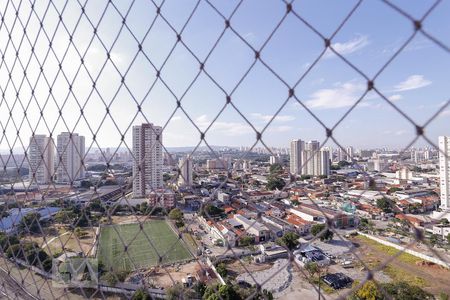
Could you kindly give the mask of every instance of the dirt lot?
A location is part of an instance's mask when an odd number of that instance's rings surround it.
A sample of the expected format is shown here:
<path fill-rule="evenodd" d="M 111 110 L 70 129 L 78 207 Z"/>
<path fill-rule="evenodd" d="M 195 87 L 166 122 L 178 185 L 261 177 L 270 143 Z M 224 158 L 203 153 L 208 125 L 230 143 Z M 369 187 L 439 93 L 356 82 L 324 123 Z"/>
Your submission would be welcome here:
<path fill-rule="evenodd" d="M 146 282 L 155 286 L 159 288 L 163 287 L 164 288 L 170 287 L 174 285 L 174 283 L 181 283 L 183 278 L 190 274 L 190 275 L 194 275 L 199 267 L 199 264 L 196 262 L 192 262 L 186 264 L 173 267 L 169 267 L 171 266 L 165 268 L 157 267 L 152 268 L 147 271 L 143 272 L 137 272 L 129 275 L 132 277 L 137 274 L 142 274 L 144 277 Z"/>
<path fill-rule="evenodd" d="M 441 267 L 437 265 L 427 264 L 418 258 L 408 255 L 403 254 L 388 264 L 388 266 L 382 271 L 393 280 L 401 280 L 416 284 L 432 294 L 436 295 L 442 292 L 450 294 L 450 270 Z M 359 237 L 357 237 L 352 240 L 357 247 L 357 253 L 363 260 L 369 264 L 369 267 L 375 267 L 390 257 L 390 256 L 378 243 Z"/>
<path fill-rule="evenodd" d="M 234 262 L 227 264 L 227 268 L 229 272 L 229 274 L 233 276 L 238 276 L 236 275 L 247 273 L 247 271 L 252 272 L 256 272 L 270 269 L 272 267 L 273 263 L 271 263 L 257 264 L 253 262 L 249 263 L 248 261 L 242 260 L 242 263 L 236 260 Z M 245 268 L 247 269 L 246 271 Z"/>
<path fill-rule="evenodd" d="M 37 243 L 49 254 L 55 254 L 63 252 L 63 246 L 66 251 L 82 252 L 89 256 L 95 237 L 95 233 L 96 227 L 92 228 L 85 228 L 84 232 L 84 236 L 80 237 L 76 237 L 74 233 L 63 229 L 55 230 L 51 232 L 46 232 L 45 237 L 45 242 L 42 236 L 35 235 L 31 236 L 27 236 L 23 239 L 30 241 L 33 241 Z"/>

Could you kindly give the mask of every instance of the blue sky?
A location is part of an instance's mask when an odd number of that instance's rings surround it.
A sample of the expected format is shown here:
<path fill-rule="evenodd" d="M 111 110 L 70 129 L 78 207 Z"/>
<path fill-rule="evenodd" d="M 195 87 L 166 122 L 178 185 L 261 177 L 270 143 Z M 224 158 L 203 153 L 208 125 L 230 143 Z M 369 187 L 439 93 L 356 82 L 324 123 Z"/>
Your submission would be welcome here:
<path fill-rule="evenodd" d="M 56 1 L 54 5 L 39 1 L 33 14 L 26 0 L 20 8 L 20 21 L 15 21 L 15 6 L 1 7 L 5 22 L 0 29 L 0 48 L 5 59 L 0 67 L 1 92 L 5 94 L 0 105 L 1 124 L 6 134 L 0 142 L 1 149 L 26 145 L 32 130 L 41 133 L 73 131 L 86 135 L 89 144 L 100 123 L 97 135 L 100 146 L 117 147 L 120 143 L 120 132 L 125 134 L 127 143 L 131 141 L 130 124 L 138 124 L 146 120 L 164 126 L 164 145 L 169 146 L 192 146 L 198 143 L 200 135 L 188 117 L 203 131 L 207 128 L 223 108 L 222 113 L 205 135 L 209 144 L 236 146 L 254 144 L 256 135 L 248 121 L 260 132 L 288 98 L 288 86 L 292 87 L 324 50 L 324 40 L 291 13 L 285 16 L 286 6 L 282 1 L 243 1 L 230 20 L 231 26 L 240 36 L 225 27 L 224 19 L 205 1 L 166 1 L 161 8 L 162 17 L 157 16 L 150 33 L 146 34 L 156 15 L 155 5 L 150 1 L 138 0 L 128 12 L 130 1 L 89 1 L 79 21 L 81 9 L 77 1 L 71 1 L 64 9 L 64 1 Z M 419 32 L 411 42 L 374 81 L 377 89 L 412 119 L 423 125 L 450 97 L 449 83 L 450 58 L 448 53 Z M 371 79 L 413 33 L 412 22 L 380 1 L 364 1 L 331 41 L 333 48 Z M 332 127 L 364 93 L 367 85 L 366 80 L 341 59 L 328 50 L 311 70 L 295 88 L 295 94 L 327 127 Z M 415 127 L 374 92 L 370 92 L 339 125 L 334 133 L 340 144 L 366 148 L 385 146 L 401 148 L 414 139 Z M 268 146 L 287 146 L 293 138 L 325 140 L 325 128 L 291 97 L 262 135 Z M 356 1 L 311 1 L 294 1 L 293 10 L 324 36 L 329 38 L 355 5 Z M 423 28 L 448 47 L 450 43 L 450 1 L 442 1 L 423 23 Z M 426 129 L 427 137 L 437 142 L 437 135 L 450 135 L 450 105 Z M 405 1 L 393 1 L 414 18 L 421 18 L 435 1 Z M 210 1 L 222 15 L 229 17 L 238 1 Z M 265 44 L 259 59 L 241 83 L 241 79 L 255 61 L 253 51 L 242 39 L 257 50 Z M 188 49 L 180 43 L 176 44 L 177 37 L 173 30 L 180 32 L 196 5 L 196 9 L 181 36 Z M 105 13 L 95 36 L 90 22 L 96 25 L 106 7 Z M 83 65 L 75 78 L 80 62 L 79 53 L 86 52 Z M 282 18 L 282 23 L 266 45 L 266 40 Z M 142 113 L 135 117 L 137 106 L 144 98 Z M 226 94 L 230 94 L 235 108 L 228 104 L 225 108 Z M 208 74 L 199 71 L 199 61 L 206 61 L 204 68 Z M 157 81 L 155 67 L 159 69 L 166 62 Z M 110 115 L 106 115 L 105 105 L 111 102 Z M 39 19 L 43 20 L 45 31 L 39 31 Z M 184 112 L 177 108 L 176 99 L 180 99 Z M 126 15 L 127 28 L 122 27 L 122 16 Z M 125 85 L 121 85 L 121 77 L 126 71 Z M 72 33 L 76 25 L 71 44 L 67 31 Z M 61 13 L 65 27 L 57 22 Z M 96 90 L 92 89 L 92 78 L 96 78 Z M 145 54 L 137 53 L 139 42 Z M 22 39 L 25 24 L 28 38 Z M 36 41 L 34 57 L 30 46 Z M 113 43 L 109 61 L 106 53 Z M 268 70 L 268 65 L 285 83 Z M 208 55 L 220 36 L 220 40 L 212 53 Z M 48 86 L 55 80 L 51 95 Z M 58 105 L 62 110 L 62 119 L 58 114 Z M 84 106 L 81 118 L 79 105 Z M 45 117 L 39 119 L 41 108 Z M 53 37 L 51 50 L 48 40 Z M 23 109 L 28 111 L 24 121 Z M 45 65 L 42 74 L 39 64 Z M 28 73 L 24 81 L 24 67 Z M 172 54 L 165 60 L 175 44 Z M 186 90 L 197 75 L 196 81 Z M 68 81 L 73 83 L 70 92 Z M 426 145 L 423 140 L 416 145 Z M 8 82 L 10 71 L 12 81 Z"/>

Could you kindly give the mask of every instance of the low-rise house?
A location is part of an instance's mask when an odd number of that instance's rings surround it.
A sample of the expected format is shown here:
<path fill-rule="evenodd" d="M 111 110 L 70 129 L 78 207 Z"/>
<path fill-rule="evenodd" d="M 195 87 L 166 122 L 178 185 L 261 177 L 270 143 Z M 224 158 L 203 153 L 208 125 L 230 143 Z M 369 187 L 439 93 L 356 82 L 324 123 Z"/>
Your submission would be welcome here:
<path fill-rule="evenodd" d="M 373 205 L 365 203 L 358 203 L 356 206 L 355 214 L 356 212 L 358 215 L 373 219 L 380 217 L 383 213 L 383 211 L 379 208 Z"/>
<path fill-rule="evenodd" d="M 281 258 L 287 258 L 288 254 L 287 250 L 283 247 L 272 242 L 264 244 L 260 244 L 259 246 L 261 253 L 262 258 L 263 256 L 263 261 L 269 261 Z"/>
<path fill-rule="evenodd" d="M 450 235 L 450 224 L 439 224 L 433 226 L 433 234 L 439 235 L 440 236 L 444 239 L 447 238 L 448 235 Z"/>
<path fill-rule="evenodd" d="M 358 222 L 356 217 L 352 214 L 348 214 L 341 211 L 335 210 L 330 208 L 318 207 L 317 205 L 302 203 L 296 207 L 289 209 L 289 212 L 298 216 L 307 221 L 311 221 L 324 222 L 328 219 L 332 221 L 333 226 L 336 228 L 341 228 L 352 227 L 356 226 Z"/>
<path fill-rule="evenodd" d="M 285 220 L 292 226 L 293 226 L 300 235 L 305 235 L 309 233 L 311 228 L 312 222 L 308 221 L 307 221 L 296 215 L 292 214 L 288 214 Z"/>
<path fill-rule="evenodd" d="M 423 227 L 424 221 L 416 217 L 410 215 L 404 214 L 396 214 L 395 217 L 396 218 L 400 220 L 404 220 L 416 227 Z"/>
<path fill-rule="evenodd" d="M 254 201 L 270 200 L 274 198 L 274 194 L 273 192 L 265 191 L 250 191 L 252 192 L 247 192 L 247 196 L 248 200 L 253 201 Z"/>
<path fill-rule="evenodd" d="M 237 214 L 235 214 L 233 220 L 234 220 L 241 225 L 242 225 L 246 233 L 251 235 L 255 237 L 255 242 L 257 243 L 266 241 L 270 240 L 270 230 L 263 224 L 255 220 L 251 220 L 241 215 Z"/>
<path fill-rule="evenodd" d="M 296 256 L 296 258 L 305 264 L 312 262 L 316 263 L 321 267 L 327 266 L 331 263 L 330 258 L 325 255 L 322 250 L 316 247 L 315 247 L 308 244 L 295 251 L 294 253 Z"/>
<path fill-rule="evenodd" d="M 152 207 L 159 206 L 166 208 L 172 208 L 176 206 L 176 197 L 174 191 L 173 191 L 169 189 L 158 189 L 160 190 L 153 191 L 149 194 L 147 199 L 148 203 L 148 205 Z"/>
<path fill-rule="evenodd" d="M 295 231 L 295 227 L 288 223 L 287 221 L 280 218 L 275 217 L 267 215 L 262 215 L 261 218 L 265 225 L 267 226 L 271 226 L 273 227 L 268 227 L 279 237 L 283 235 L 283 234 L 287 232 L 291 232 Z"/>

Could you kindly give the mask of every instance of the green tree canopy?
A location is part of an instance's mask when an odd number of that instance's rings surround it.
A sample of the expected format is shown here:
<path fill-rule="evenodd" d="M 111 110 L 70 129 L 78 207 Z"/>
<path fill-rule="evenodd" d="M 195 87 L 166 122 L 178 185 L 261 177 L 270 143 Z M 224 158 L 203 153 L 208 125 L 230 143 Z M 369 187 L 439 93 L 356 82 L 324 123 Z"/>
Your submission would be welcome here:
<path fill-rule="evenodd" d="M 40 227 L 40 220 L 41 216 L 40 214 L 36 212 L 32 212 L 25 215 L 21 220 L 19 224 L 19 230 L 24 233 L 42 233 Z"/>
<path fill-rule="evenodd" d="M 169 218 L 173 220 L 180 221 L 184 220 L 183 219 L 183 212 L 178 208 L 173 208 L 169 213 Z"/>
<path fill-rule="evenodd" d="M 311 227 L 311 234 L 314 236 L 316 236 L 322 232 L 324 229 L 325 231 L 321 234 L 320 236 L 320 240 L 323 241 L 329 241 L 333 239 L 334 233 L 330 230 L 327 228 L 326 230 L 325 229 L 327 226 L 324 224 L 316 224 Z"/>
<path fill-rule="evenodd" d="M 299 236 L 297 233 L 291 232 L 286 232 L 282 237 L 277 240 L 277 244 L 284 246 L 291 250 L 295 248 L 299 243 L 298 238 L 299 240 Z"/>
<path fill-rule="evenodd" d="M 269 169 L 269 173 L 272 175 L 279 174 L 283 172 L 283 168 L 281 164 L 277 163 L 273 164 L 272 164 Z"/>
<path fill-rule="evenodd" d="M 227 268 L 226 267 L 225 263 L 222 262 L 220 263 L 216 266 L 216 270 L 222 277 L 223 278 L 227 276 L 228 272 Z"/>
<path fill-rule="evenodd" d="M 377 199 L 376 203 L 378 208 L 379 208 L 385 212 L 386 213 L 392 212 L 393 206 L 393 205 L 392 201 L 384 197 L 383 198 Z"/>
<path fill-rule="evenodd" d="M 279 190 L 283 189 L 286 184 L 284 180 L 282 178 L 275 175 L 269 175 L 268 180 L 266 187 L 269 190 L 275 190 L 275 189 Z"/>

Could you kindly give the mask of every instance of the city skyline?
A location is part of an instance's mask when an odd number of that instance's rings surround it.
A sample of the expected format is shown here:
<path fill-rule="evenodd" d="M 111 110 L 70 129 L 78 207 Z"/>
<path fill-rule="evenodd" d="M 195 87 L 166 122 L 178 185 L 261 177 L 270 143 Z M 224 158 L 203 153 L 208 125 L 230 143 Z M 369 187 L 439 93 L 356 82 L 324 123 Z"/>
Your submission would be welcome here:
<path fill-rule="evenodd" d="M 189 50 L 203 61 L 224 28 L 223 18 L 202 2 L 181 36 L 186 46 L 176 43 L 176 34 L 162 22 L 157 21 L 151 35 L 144 40 L 141 48 L 156 67 L 160 68 L 169 53 L 170 57 L 158 77 L 154 68 L 138 48 L 137 43 L 126 31 L 122 32 L 108 56 L 106 49 L 112 45 L 112 38 L 118 34 L 122 18 L 118 12 L 109 12 L 98 28 L 101 42 L 95 37 L 89 24 L 80 23 L 69 41 L 69 33 L 60 30 L 55 33 L 52 52 L 45 37 L 36 38 L 36 56 L 43 57 L 49 50 L 50 57 L 46 62 L 43 74 L 55 82 L 50 94 L 48 84 L 38 78 L 41 74 L 38 61 L 24 53 L 32 47 L 24 42 L 18 57 L 25 62 L 30 60 L 26 73 L 30 82 L 36 82 L 36 88 L 24 83 L 18 91 L 10 82 L 3 90 L 4 98 L 27 107 L 27 122 L 22 123 L 24 117 L 20 106 L 0 106 L 0 114 L 7 116 L 12 111 L 10 118 L 2 124 L 6 136 L 0 142 L 0 150 L 5 151 L 25 144 L 32 132 L 49 135 L 64 131 L 78 132 L 86 137 L 87 150 L 93 142 L 93 134 L 101 147 L 119 147 L 123 134 L 130 149 L 132 137 L 130 125 L 150 122 L 164 127 L 165 147 L 194 146 L 199 142 L 200 133 L 188 118 L 202 131 L 206 130 L 226 103 L 226 94 L 231 94 L 230 99 L 234 106 L 227 106 L 205 135 L 208 144 L 230 146 L 251 145 L 255 140 L 256 133 L 247 121 L 259 132 L 275 117 L 261 137 L 268 146 L 286 146 L 294 138 L 325 140 L 325 128 L 292 97 L 286 102 L 290 90 L 259 60 L 234 92 L 236 85 L 254 61 L 254 53 L 237 35 L 228 32 L 221 39 L 203 67 L 209 74 L 201 73 L 196 77 L 200 65 Z M 446 70 L 450 67 L 445 52 L 421 35 L 417 35 L 395 60 L 375 81 L 375 85 L 390 103 L 371 90 L 334 131 L 334 136 L 341 144 L 369 148 L 386 146 L 401 148 L 413 140 L 417 129 L 401 115 L 399 110 L 421 125 L 442 107 L 440 115 L 424 129 L 430 141 L 436 141 L 438 136 L 447 134 L 446 125 L 450 119 L 450 108 L 446 106 L 447 96 Z M 370 78 L 378 71 L 410 35 L 412 24 L 382 3 L 363 1 L 356 14 L 331 41 L 333 48 Z M 368 82 L 328 49 L 319 61 L 295 89 L 295 96 L 328 127 L 332 127 L 364 93 Z M 261 59 L 291 87 L 304 74 L 323 50 L 323 40 L 289 14 L 260 54 Z M 277 23 L 284 16 L 286 7 L 283 3 L 270 2 L 259 5 L 260 18 L 252 18 L 251 4 L 243 4 L 230 22 L 253 48 L 262 46 Z M 328 1 L 326 5 L 310 2 L 293 5 L 306 13 L 322 35 L 330 36 L 351 7 L 352 3 L 339 4 Z M 142 39 L 149 24 L 146 12 L 155 10 L 154 6 L 139 2 L 130 11 L 129 25 L 138 39 Z M 188 18 L 187 12 L 194 8 L 194 3 L 183 2 L 177 10 L 171 4 L 161 10 L 170 19 L 175 19 L 178 31 Z M 1 72 L 0 79 L 9 82 L 9 73 L 13 81 L 21 82 L 24 78 L 21 66 L 11 67 L 16 54 L 10 46 L 5 53 L 5 65 L 13 72 Z M 435 13 L 430 15 L 424 25 L 441 39 L 449 29 L 445 16 Z M 403 7 L 413 16 L 419 18 L 432 4 L 413 2 Z M 95 20 L 104 9 L 101 3 L 91 2 L 85 13 Z M 40 22 L 31 17 L 27 33 L 31 38 L 36 36 Z M 63 13 L 68 30 L 73 30 L 77 14 Z M 236 2 L 216 3 L 226 14 L 231 12 Z M 46 18 L 48 26 L 55 25 L 59 18 L 51 9 Z M 152 44 L 160 45 L 149 54 L 145 51 Z M 387 26 L 380 27 L 373 25 L 382 18 Z M 28 7 L 19 11 L 19 17 L 26 17 Z M 450 10 L 449 3 L 443 2 L 440 10 Z M 11 35 L 12 41 L 18 45 L 20 36 Z M 85 53 L 79 74 L 80 58 L 78 52 Z M 35 3 L 35 10 L 43 11 L 43 4 Z M 72 11 L 79 11 L 77 4 L 70 4 Z M 6 14 L 5 24 L 11 21 L 12 15 Z M 2 31 L 0 38 L 7 39 L 6 32 Z M 61 75 L 58 60 L 67 79 Z M 416 144 L 423 145 L 428 143 L 421 139 Z M 395 35 L 386 28 L 396 28 Z M 290 43 L 289 50 L 281 46 Z M 92 79 L 97 79 L 93 90 Z M 186 90 L 195 77 L 192 87 Z M 46 120 L 41 119 L 41 109 Z M 177 109 L 178 101 L 183 109 Z"/>

